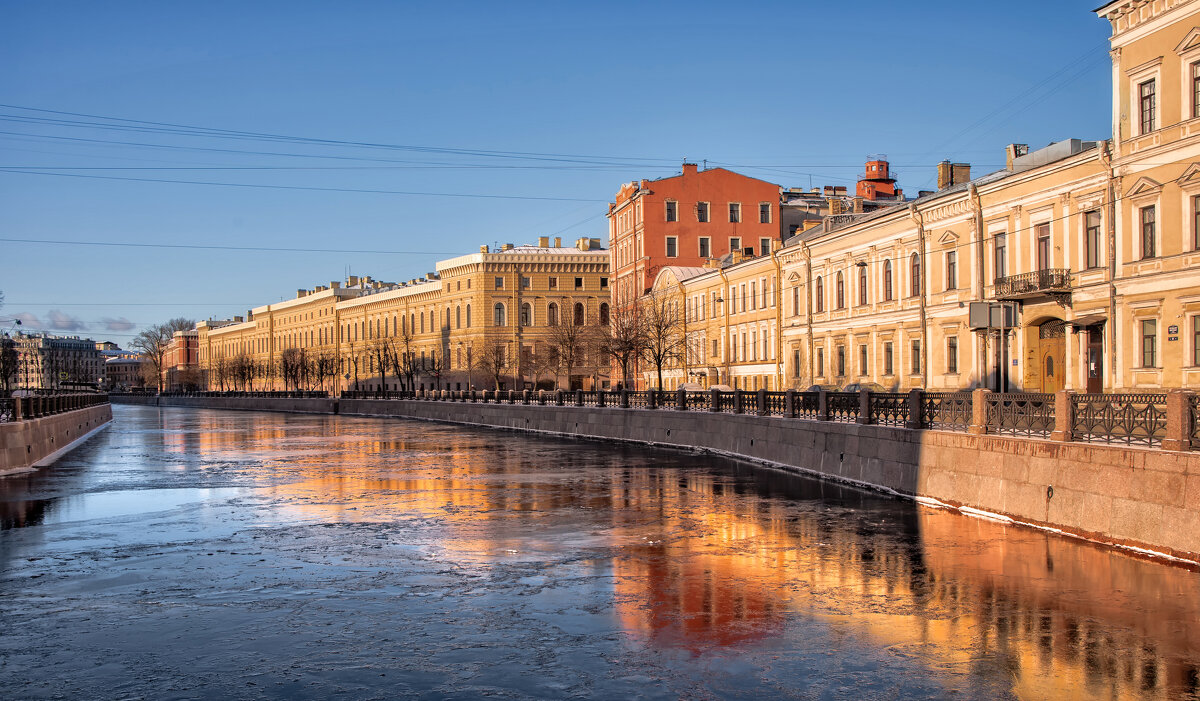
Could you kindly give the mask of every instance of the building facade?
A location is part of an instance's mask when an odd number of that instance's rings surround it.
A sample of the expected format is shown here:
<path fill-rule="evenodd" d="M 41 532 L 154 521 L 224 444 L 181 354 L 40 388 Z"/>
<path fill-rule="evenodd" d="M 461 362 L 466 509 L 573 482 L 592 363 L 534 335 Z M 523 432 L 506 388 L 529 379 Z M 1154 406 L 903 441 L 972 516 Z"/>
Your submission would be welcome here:
<path fill-rule="evenodd" d="M 385 283 L 352 275 L 347 282 L 298 291 L 295 299 L 252 309 L 248 317 L 225 322 L 202 322 L 197 326 L 198 358 L 207 388 L 217 390 L 234 388 L 356 390 L 526 388 L 590 388 L 608 384 L 607 361 L 599 356 L 589 335 L 609 322 L 609 254 L 596 239 L 579 239 L 572 248 L 543 236 L 534 246 L 505 245 L 495 252 L 484 246 L 476 253 L 438 262 L 434 273 L 403 283 Z"/>
<path fill-rule="evenodd" d="M 63 337 L 46 334 L 35 333 L 31 334 L 19 334 L 14 337 L 18 359 L 15 389 L 26 390 L 46 390 L 97 386 L 103 381 L 105 374 L 102 354 L 93 340 L 76 337 Z"/>

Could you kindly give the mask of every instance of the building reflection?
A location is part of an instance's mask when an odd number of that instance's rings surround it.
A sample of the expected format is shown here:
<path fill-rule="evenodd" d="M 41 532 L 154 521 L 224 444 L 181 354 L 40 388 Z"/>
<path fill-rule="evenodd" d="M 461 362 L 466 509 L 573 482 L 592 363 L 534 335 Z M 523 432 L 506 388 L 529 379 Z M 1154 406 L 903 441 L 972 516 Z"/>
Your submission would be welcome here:
<path fill-rule="evenodd" d="M 461 563 L 487 564 L 509 552 L 586 546 L 611 560 L 614 617 L 629 636 L 648 645 L 697 653 L 757 644 L 786 645 L 795 620 L 814 619 L 959 680 L 984 671 L 1011 679 L 1011 692 L 1019 699 L 1200 699 L 1200 579 L 1196 573 L 1057 536 L 878 497 L 776 471 L 754 469 L 709 458 L 656 457 L 654 453 L 609 446 L 602 451 L 586 445 L 401 423 L 384 432 L 342 420 L 310 417 L 303 433 L 270 416 L 250 432 L 228 431 L 216 418 L 195 436 L 202 451 L 280 451 L 260 480 L 287 512 L 307 520 L 331 522 L 417 522 L 439 530 L 441 552 Z"/>

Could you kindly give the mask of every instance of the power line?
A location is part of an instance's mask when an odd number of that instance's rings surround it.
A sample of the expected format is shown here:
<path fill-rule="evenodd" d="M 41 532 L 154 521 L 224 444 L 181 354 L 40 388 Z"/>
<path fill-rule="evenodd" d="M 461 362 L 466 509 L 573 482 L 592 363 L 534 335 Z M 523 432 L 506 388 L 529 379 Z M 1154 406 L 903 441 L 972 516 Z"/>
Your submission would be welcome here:
<path fill-rule="evenodd" d="M 384 254 L 389 255 L 458 255 L 462 252 L 438 251 L 414 251 L 367 249 L 296 248 L 288 247 L 238 246 L 201 244 L 134 243 L 132 242 L 51 240 L 16 238 L 0 238 L 0 242 L 64 245 L 121 247 L 219 250 L 252 251 L 298 253 Z"/>

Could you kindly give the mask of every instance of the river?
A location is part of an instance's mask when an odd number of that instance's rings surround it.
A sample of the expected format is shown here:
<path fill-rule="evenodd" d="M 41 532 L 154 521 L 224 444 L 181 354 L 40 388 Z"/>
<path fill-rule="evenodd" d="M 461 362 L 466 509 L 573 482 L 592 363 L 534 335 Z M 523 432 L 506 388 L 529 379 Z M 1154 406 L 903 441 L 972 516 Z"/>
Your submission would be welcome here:
<path fill-rule="evenodd" d="M 713 456 L 403 420 L 114 406 L 114 424 L 48 469 L 0 480 L 0 696 L 10 698 L 433 698 L 1200 699 L 1200 574 L 1037 530 L 1006 525 Z"/>

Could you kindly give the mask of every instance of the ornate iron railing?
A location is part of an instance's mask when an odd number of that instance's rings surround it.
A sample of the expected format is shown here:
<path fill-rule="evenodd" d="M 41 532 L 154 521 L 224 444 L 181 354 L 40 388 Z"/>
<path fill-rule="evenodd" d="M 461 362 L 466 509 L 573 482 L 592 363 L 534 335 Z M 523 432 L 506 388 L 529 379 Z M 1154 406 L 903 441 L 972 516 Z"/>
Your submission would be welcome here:
<path fill-rule="evenodd" d="M 1053 431 L 1055 416 L 1054 394 L 1046 393 L 999 393 L 987 395 L 987 430 L 991 433 L 1029 436 L 1047 436 Z"/>
<path fill-rule="evenodd" d="M 870 392 L 869 397 L 870 423 L 889 426 L 905 426 L 909 418 L 908 394 L 900 393 Z"/>
<path fill-rule="evenodd" d="M 1190 428 L 1188 432 L 1190 437 L 1191 447 L 1200 451 L 1200 395 L 1194 395 L 1190 398 L 1189 407 Z"/>
<path fill-rule="evenodd" d="M 108 394 L 92 393 L 70 393 L 68 394 L 40 395 L 21 397 L 10 397 L 0 398 L 0 423 L 14 422 L 45 417 L 109 403 Z"/>
<path fill-rule="evenodd" d="M 1081 394 L 1072 396 L 1073 419 L 1072 432 L 1075 440 L 1090 442 L 1160 445 L 1166 433 L 1166 394 L 1131 394 Z"/>
<path fill-rule="evenodd" d="M 926 428 L 956 431 L 966 431 L 972 422 L 973 412 L 973 403 L 972 394 L 968 392 L 925 392 L 922 397 L 922 426 Z"/>
<path fill-rule="evenodd" d="M 705 391 L 689 391 L 685 393 L 685 405 L 688 410 L 696 410 L 705 411 L 711 408 L 711 392 Z"/>
<path fill-rule="evenodd" d="M 816 420 L 819 418 L 819 392 L 801 392 L 796 394 L 795 398 L 794 411 L 797 418 Z"/>
<path fill-rule="evenodd" d="M 826 406 L 829 420 L 850 423 L 857 423 L 860 413 L 859 394 L 855 392 L 828 392 Z"/>
<path fill-rule="evenodd" d="M 1040 293 L 1069 292 L 1071 285 L 1070 269 L 1045 269 L 1028 273 L 996 278 L 994 291 L 996 298 L 1010 298 L 1036 295 Z"/>
<path fill-rule="evenodd" d="M 764 414 L 774 416 L 785 416 L 787 411 L 786 392 L 772 391 L 767 391 L 764 396 L 765 398 Z"/>

